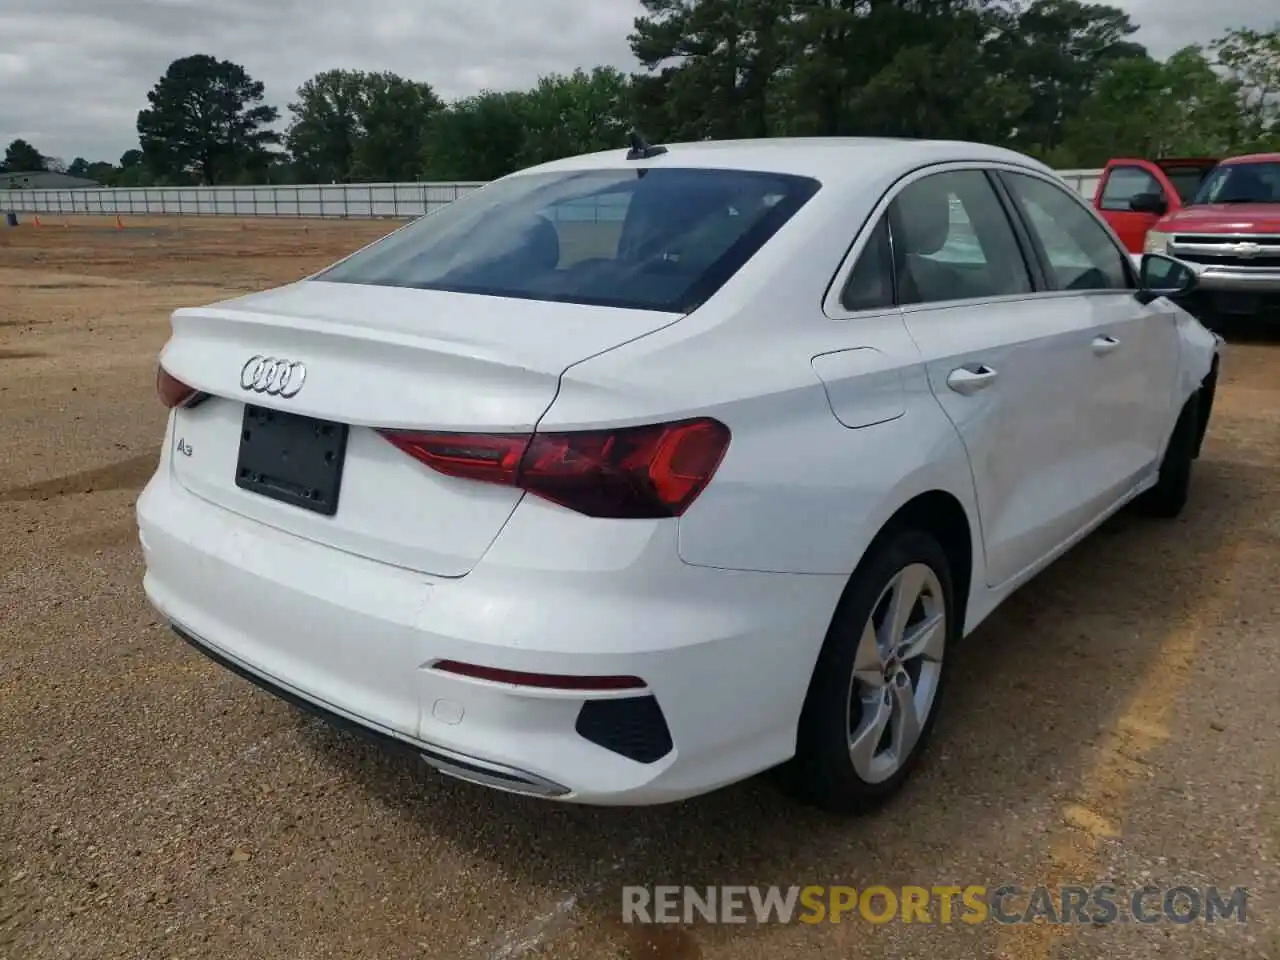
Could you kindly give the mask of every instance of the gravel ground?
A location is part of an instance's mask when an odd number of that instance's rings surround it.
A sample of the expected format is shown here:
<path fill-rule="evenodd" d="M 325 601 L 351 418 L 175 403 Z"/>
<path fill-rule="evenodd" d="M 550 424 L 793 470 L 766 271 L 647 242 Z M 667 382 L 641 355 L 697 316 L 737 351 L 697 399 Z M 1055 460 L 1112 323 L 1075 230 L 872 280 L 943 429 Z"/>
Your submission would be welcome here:
<path fill-rule="evenodd" d="M 377 958 L 566 957 L 668 960 L 795 957 L 1066 958 L 1280 958 L 1280 693 L 1280 344 L 1233 343 L 1224 362 L 1224 383 L 1187 513 L 1173 524 L 1118 517 L 1008 602 L 966 646 L 933 750 L 901 798 L 877 816 L 848 823 L 791 807 L 759 780 L 680 805 L 636 811 L 584 809 L 525 800 L 446 780 L 326 728 L 199 657 L 161 628 L 143 599 L 132 503 L 153 468 L 164 415 L 154 396 L 153 373 L 169 310 L 300 277 L 385 232 L 392 223 L 126 219 L 123 231 L 106 221 L 49 219 L 0 232 L 0 618 L 0 956 L 7 958 Z M 1250 887 L 1247 922 L 1063 927 L 863 922 L 662 927 L 620 923 L 622 884 L 1016 885 L 1099 883 Z"/>

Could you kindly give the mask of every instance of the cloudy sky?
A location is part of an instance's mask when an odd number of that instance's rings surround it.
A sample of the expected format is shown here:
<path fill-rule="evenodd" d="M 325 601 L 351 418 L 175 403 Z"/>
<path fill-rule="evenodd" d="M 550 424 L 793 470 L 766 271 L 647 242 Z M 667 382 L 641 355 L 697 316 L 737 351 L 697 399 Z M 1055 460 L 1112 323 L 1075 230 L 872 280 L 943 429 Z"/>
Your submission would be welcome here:
<path fill-rule="evenodd" d="M 528 87 L 541 74 L 600 64 L 633 67 L 625 37 L 639 8 L 637 0 L 55 0 L 0 0 L 0 146 L 20 136 L 49 156 L 116 160 L 123 151 L 136 146 L 135 119 L 148 91 L 173 59 L 198 52 L 236 61 L 266 85 L 267 98 L 282 110 L 301 81 L 321 70 L 335 67 L 388 70 L 431 83 L 445 99 L 470 94 L 484 88 Z M 1276 20 L 1273 0 L 1110 0 L 1129 11 L 1142 30 L 1136 38 L 1160 56 L 1186 44 L 1211 40 L 1229 25 L 1268 27 Z"/>

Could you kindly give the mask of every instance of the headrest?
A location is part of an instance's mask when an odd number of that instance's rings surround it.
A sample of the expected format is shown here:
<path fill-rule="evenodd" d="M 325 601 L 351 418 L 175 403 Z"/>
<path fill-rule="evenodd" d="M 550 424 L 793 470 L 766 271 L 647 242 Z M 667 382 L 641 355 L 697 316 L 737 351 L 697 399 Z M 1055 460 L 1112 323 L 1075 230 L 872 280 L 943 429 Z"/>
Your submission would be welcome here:
<path fill-rule="evenodd" d="M 896 226 L 902 235 L 895 234 L 895 245 L 900 246 L 905 254 L 932 255 L 944 247 L 950 232 L 951 209 L 950 195 L 944 187 L 935 183 L 935 178 L 928 178 L 912 185 L 900 194 L 896 201 L 898 208 L 898 222 Z"/>
<path fill-rule="evenodd" d="M 524 232 L 518 253 L 520 259 L 534 269 L 554 270 L 558 266 L 560 258 L 560 244 L 558 231 L 552 222 L 544 216 L 539 215 Z"/>

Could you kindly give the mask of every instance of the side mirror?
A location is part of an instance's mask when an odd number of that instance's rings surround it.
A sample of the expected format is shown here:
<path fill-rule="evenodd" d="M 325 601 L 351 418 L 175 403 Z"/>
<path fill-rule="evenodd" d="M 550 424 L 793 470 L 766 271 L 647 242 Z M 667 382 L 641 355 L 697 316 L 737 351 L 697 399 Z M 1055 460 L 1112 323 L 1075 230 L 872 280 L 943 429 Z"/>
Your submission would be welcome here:
<path fill-rule="evenodd" d="M 1160 193 L 1140 193 L 1131 197 L 1129 204 L 1130 210 L 1134 212 L 1162 216 L 1168 211 L 1168 203 Z"/>
<path fill-rule="evenodd" d="M 1161 254 L 1144 254 L 1139 265 L 1139 288 L 1137 296 L 1141 303 L 1148 304 L 1162 297 L 1173 299 L 1185 296 L 1197 288 L 1198 282 L 1198 275 L 1193 268 L 1178 260 Z"/>

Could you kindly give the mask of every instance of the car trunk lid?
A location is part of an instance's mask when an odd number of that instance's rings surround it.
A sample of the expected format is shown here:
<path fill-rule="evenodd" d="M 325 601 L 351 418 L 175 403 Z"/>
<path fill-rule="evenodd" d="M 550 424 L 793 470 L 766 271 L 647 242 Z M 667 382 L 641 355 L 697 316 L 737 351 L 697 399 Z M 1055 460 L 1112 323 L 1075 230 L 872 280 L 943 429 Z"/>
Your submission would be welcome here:
<path fill-rule="evenodd" d="M 209 398 L 175 413 L 173 470 L 178 483 L 203 499 L 289 534 L 427 574 L 456 578 L 468 572 L 485 552 L 519 502 L 520 490 L 436 474 L 378 434 L 379 428 L 530 434 L 556 395 L 561 374 L 568 366 L 676 321 L 675 314 L 367 285 L 305 281 L 282 288 L 205 307 L 175 311 L 172 336 L 160 358 L 165 370 Z M 306 374 L 275 396 L 264 382 L 254 391 L 249 361 L 256 356 L 304 365 Z"/>

